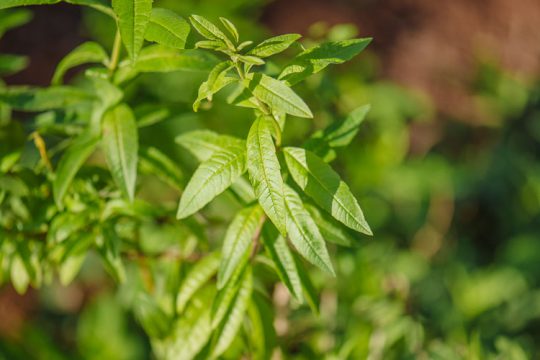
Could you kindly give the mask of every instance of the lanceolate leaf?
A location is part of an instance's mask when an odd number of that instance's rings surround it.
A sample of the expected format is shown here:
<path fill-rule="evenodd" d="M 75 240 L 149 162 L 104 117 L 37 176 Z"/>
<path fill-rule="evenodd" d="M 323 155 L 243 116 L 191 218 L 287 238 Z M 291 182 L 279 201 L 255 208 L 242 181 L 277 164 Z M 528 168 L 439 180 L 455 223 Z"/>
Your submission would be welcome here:
<path fill-rule="evenodd" d="M 57 168 L 55 178 L 53 184 L 53 192 L 56 204 L 60 208 L 64 207 L 63 206 L 62 200 L 71 182 L 82 165 L 95 149 L 99 140 L 99 136 L 87 133 L 83 133 L 72 143 L 60 161 Z"/>
<path fill-rule="evenodd" d="M 293 85 L 309 76 L 322 70 L 330 64 L 340 64 L 351 59 L 367 47 L 367 45 L 371 42 L 371 38 L 366 38 L 362 39 L 354 39 L 330 42 L 324 43 L 318 46 L 306 50 L 297 56 L 292 63 L 283 69 L 278 79 L 284 80 L 288 85 Z"/>
<path fill-rule="evenodd" d="M 248 307 L 249 327 L 247 332 L 253 346 L 254 359 L 261 360 L 270 359 L 272 354 L 273 348 L 275 347 L 276 337 L 273 321 L 274 315 L 273 310 L 266 300 L 261 296 L 254 292 L 250 303 Z"/>
<path fill-rule="evenodd" d="M 335 220 L 325 213 L 321 213 L 314 205 L 305 204 L 306 208 L 316 223 L 325 241 L 333 243 L 339 245 L 349 247 L 353 245 L 353 239 L 347 233 L 341 225 L 335 221 Z"/>
<path fill-rule="evenodd" d="M 23 56 L 7 54 L 0 54 L 0 76 L 5 76 L 9 75 L 14 74 L 24 69 L 28 64 L 28 58 Z"/>
<path fill-rule="evenodd" d="M 258 205 L 254 205 L 240 211 L 235 217 L 227 230 L 223 244 L 222 255 L 218 276 L 218 289 L 220 289 L 226 284 L 233 274 L 234 270 L 238 267 L 244 257 L 249 256 L 249 250 L 254 241 L 254 237 L 259 227 L 263 213 L 262 208 Z"/>
<path fill-rule="evenodd" d="M 203 17 L 198 15 L 193 15 L 189 18 L 193 26 L 201 35 L 210 40 L 220 40 L 224 42 L 228 45 L 232 46 L 231 42 L 223 32 L 216 26 L 210 22 L 210 21 Z"/>
<path fill-rule="evenodd" d="M 186 40 L 190 32 L 190 27 L 188 22 L 182 17 L 167 9 L 161 8 L 153 8 L 151 15 L 150 22 L 147 27 L 145 35 L 146 40 L 151 41 L 178 49 L 185 49 Z"/>
<path fill-rule="evenodd" d="M 195 130 L 183 134 L 176 137 L 175 142 L 183 147 L 194 155 L 201 162 L 209 159 L 214 152 L 224 150 L 230 147 L 245 147 L 245 141 L 235 137 L 227 135 L 223 135 L 207 130 Z"/>
<path fill-rule="evenodd" d="M 177 214 L 177 218 L 181 219 L 191 215 L 199 210 L 211 201 L 215 197 L 224 191 L 246 171 L 246 159 L 245 148 L 242 147 L 238 148 L 230 148 L 213 153 L 211 157 L 200 165 L 187 185 L 180 202 Z"/>
<path fill-rule="evenodd" d="M 207 81 L 203 82 L 199 88 L 198 92 L 198 96 L 196 100 L 193 105 L 194 111 L 197 111 L 200 103 L 203 99 L 207 98 L 208 100 L 212 100 L 212 96 L 224 87 L 234 81 L 236 80 L 230 77 L 226 77 L 228 70 L 233 66 L 230 61 L 226 61 L 218 64 L 213 68 L 208 77 Z"/>
<path fill-rule="evenodd" d="M 275 265 L 275 269 L 280 279 L 289 290 L 292 295 L 301 303 L 303 303 L 304 299 L 302 291 L 302 286 L 296 263 L 295 262 L 292 254 L 284 238 L 272 232 L 266 225 L 264 228 L 264 235 L 262 238 L 265 249 Z"/>
<path fill-rule="evenodd" d="M 78 5 L 88 6 L 108 15 L 108 16 L 115 17 L 114 11 L 112 9 L 109 0 L 63 0 L 66 2 L 71 4 Z"/>
<path fill-rule="evenodd" d="M 373 235 L 357 201 L 346 184 L 341 180 L 339 176 L 329 165 L 312 153 L 300 148 L 288 147 L 284 149 L 285 159 L 291 175 L 294 180 L 302 189 L 305 193 L 309 196 L 322 208 L 329 213 L 335 218 L 347 226 L 357 231 L 370 235 Z"/>
<path fill-rule="evenodd" d="M 152 0 L 112 0 L 112 6 L 117 18 L 118 26 L 122 40 L 130 57 L 134 63 L 137 58 L 138 54 L 143 44 L 147 25 L 149 21 L 152 9 Z"/>
<path fill-rule="evenodd" d="M 238 291 L 227 313 L 218 327 L 214 339 L 215 339 L 212 354 L 212 358 L 216 358 L 227 350 L 237 333 L 242 323 L 251 297 L 253 286 L 253 282 L 251 269 L 249 266 L 245 272 L 240 284 Z"/>
<path fill-rule="evenodd" d="M 198 290 L 215 274 L 218 268 L 220 259 L 220 253 L 212 253 L 201 260 L 192 268 L 186 276 L 180 288 L 176 302 L 176 308 L 179 313 L 182 313 L 186 305 L 194 294 Z"/>
<path fill-rule="evenodd" d="M 309 213 L 305 208 L 298 194 L 291 188 L 286 185 L 285 190 L 286 207 L 288 212 L 287 221 L 287 228 L 290 240 L 300 254 L 310 262 L 330 274 L 335 275 L 327 249 L 321 234 L 315 222 Z"/>
<path fill-rule="evenodd" d="M 125 196 L 132 201 L 134 197 L 135 187 L 137 172 L 138 150 L 138 134 L 135 120 L 131 110 L 126 104 L 121 104 L 107 112 L 103 120 L 103 137 L 102 142 L 107 162 L 114 180 Z"/>
<path fill-rule="evenodd" d="M 275 111 L 305 118 L 312 118 L 313 116 L 311 111 L 302 99 L 290 88 L 283 82 L 263 74 L 258 73 L 253 75 L 247 86 L 254 96 L 268 105 Z"/>
<path fill-rule="evenodd" d="M 3 0 L 1 1 L 0 2 L 0 9 L 5 9 L 13 7 L 21 6 L 38 5 L 44 5 L 55 4 L 61 1 L 62 0 Z"/>
<path fill-rule="evenodd" d="M 152 147 L 144 147 L 139 150 L 141 168 L 150 173 L 160 178 L 174 188 L 182 191 L 181 185 L 183 181 L 183 175 L 181 170 L 175 162 L 166 155 L 156 148 Z"/>
<path fill-rule="evenodd" d="M 248 55 L 251 55 L 264 58 L 274 55 L 286 50 L 288 48 L 296 41 L 302 36 L 298 34 L 286 34 L 284 35 L 276 36 L 266 40 L 257 45 L 257 46 L 248 52 Z"/>
<path fill-rule="evenodd" d="M 67 86 L 58 86 L 46 88 L 36 88 L 20 86 L 5 88 L 0 88 L 0 103 L 5 103 L 15 110 L 28 111 L 42 111 L 79 106 L 83 104 L 88 105 L 96 99 L 92 94 L 84 90 L 78 88 Z"/>
<path fill-rule="evenodd" d="M 98 44 L 94 42 L 86 42 L 77 47 L 73 50 L 65 57 L 62 60 L 57 67 L 51 82 L 54 85 L 59 85 L 62 81 L 64 74 L 70 69 L 77 66 L 88 63 L 106 63 L 108 58 L 107 54 L 103 48 Z"/>
<path fill-rule="evenodd" d="M 283 235 L 287 234 L 286 224 L 287 218 L 284 195 L 284 184 L 281 175 L 281 170 L 272 136 L 272 129 L 268 120 L 264 117 L 260 117 L 255 120 L 248 135 L 247 142 L 247 158 L 249 175 L 260 204 L 270 219 Z"/>
<path fill-rule="evenodd" d="M 236 42 L 240 41 L 239 40 L 239 34 L 237 29 L 235 25 L 229 20 L 223 17 L 220 17 L 220 21 L 221 21 L 223 25 L 227 30 L 233 37 Z"/>
<path fill-rule="evenodd" d="M 200 50 L 178 50 L 155 44 L 151 46 L 145 47 L 141 52 L 135 67 L 135 70 L 139 72 L 160 72 L 183 71 L 188 71 L 203 72 L 210 71 L 217 62 L 216 58 L 208 53 Z"/>

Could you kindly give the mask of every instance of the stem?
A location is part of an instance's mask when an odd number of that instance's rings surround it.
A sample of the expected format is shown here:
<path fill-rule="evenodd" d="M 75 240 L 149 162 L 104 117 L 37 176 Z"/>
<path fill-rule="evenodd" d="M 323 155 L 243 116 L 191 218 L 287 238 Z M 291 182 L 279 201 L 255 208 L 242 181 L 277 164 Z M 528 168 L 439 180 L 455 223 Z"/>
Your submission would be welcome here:
<path fill-rule="evenodd" d="M 254 95 L 253 95 L 256 102 L 256 104 L 261 112 L 267 115 L 271 115 L 271 112 L 269 108 L 261 101 Z M 239 62 L 237 60 L 233 60 L 236 69 L 238 74 L 243 82 L 246 78 L 244 71 L 241 66 Z"/>
<path fill-rule="evenodd" d="M 118 65 L 121 48 L 121 39 L 120 32 L 117 30 L 115 35 L 113 47 L 111 54 L 111 57 L 109 65 L 109 74 L 111 77 L 114 73 Z"/>

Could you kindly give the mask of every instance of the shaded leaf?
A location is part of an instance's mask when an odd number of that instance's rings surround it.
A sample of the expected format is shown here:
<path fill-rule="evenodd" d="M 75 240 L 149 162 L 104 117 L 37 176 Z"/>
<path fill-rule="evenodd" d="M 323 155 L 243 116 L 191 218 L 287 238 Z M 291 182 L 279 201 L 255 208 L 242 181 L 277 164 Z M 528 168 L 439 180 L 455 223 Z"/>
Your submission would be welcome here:
<path fill-rule="evenodd" d="M 104 117 L 102 130 L 103 132 L 102 144 L 108 165 L 114 180 L 127 198 L 132 201 L 134 197 L 137 173 L 138 151 L 138 134 L 135 120 L 131 110 L 126 104 L 121 104 L 107 112 Z"/>
<path fill-rule="evenodd" d="M 141 166 L 147 173 L 155 175 L 177 190 L 182 190 L 181 185 L 183 181 L 183 175 L 181 170 L 175 162 L 162 152 L 156 148 L 152 147 L 142 147 L 139 151 L 139 155 L 140 157 L 139 162 Z"/>
<path fill-rule="evenodd" d="M 183 312 L 187 304 L 195 293 L 217 272 L 220 260 L 220 253 L 212 253 L 196 263 L 194 267 L 189 271 L 182 283 L 176 300 L 176 308 L 179 313 Z"/>
<path fill-rule="evenodd" d="M 27 67 L 28 63 L 28 58 L 24 56 L 15 55 L 7 54 L 0 54 L 0 76 L 6 76 L 14 74 L 22 70 Z"/>
<path fill-rule="evenodd" d="M 0 9 L 5 9 L 13 7 L 23 6 L 38 5 L 46 5 L 55 4 L 61 1 L 62 0 L 2 0 L 0 3 Z"/>
<path fill-rule="evenodd" d="M 78 88 L 67 86 L 58 86 L 46 88 L 38 88 L 22 86 L 14 86 L 7 88 L 0 88 L 0 102 L 5 103 L 15 110 L 28 111 L 42 111 L 79 106 L 83 104 L 90 104 L 95 98 L 92 94 L 84 90 Z"/>
<path fill-rule="evenodd" d="M 64 74 L 70 69 L 77 66 L 88 63 L 100 63 L 105 64 L 108 60 L 108 56 L 104 49 L 98 44 L 94 42 L 87 42 L 80 45 L 74 49 L 60 61 L 56 69 L 51 82 L 54 85 L 59 85 L 62 81 Z"/>

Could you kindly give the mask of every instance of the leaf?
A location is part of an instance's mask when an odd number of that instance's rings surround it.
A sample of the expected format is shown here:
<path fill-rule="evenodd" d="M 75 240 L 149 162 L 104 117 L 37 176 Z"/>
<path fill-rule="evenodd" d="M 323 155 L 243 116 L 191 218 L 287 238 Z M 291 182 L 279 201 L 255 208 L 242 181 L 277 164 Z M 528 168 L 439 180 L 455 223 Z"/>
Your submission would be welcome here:
<path fill-rule="evenodd" d="M 82 105 L 83 104 L 89 104 L 96 99 L 92 94 L 84 90 L 78 88 L 67 86 L 57 86 L 46 88 L 38 88 L 22 86 L 13 86 L 8 88 L 0 88 L 0 103 L 4 103 L 16 110 L 33 112 L 37 112 L 56 109 L 63 109 Z"/>
<path fill-rule="evenodd" d="M 298 257 L 292 254 L 294 259 L 303 291 L 303 295 L 314 314 L 319 314 L 319 297 L 317 292 L 309 276 L 309 273 L 304 269 L 302 264 L 298 258 Z"/>
<path fill-rule="evenodd" d="M 260 206 L 256 205 L 244 209 L 239 212 L 228 227 L 223 244 L 222 255 L 221 261 L 218 273 L 218 280 L 217 285 L 219 289 L 223 288 L 225 284 L 229 281 L 234 271 L 239 265 L 244 257 L 249 256 L 249 249 L 252 244 L 258 228 L 259 228 L 263 212 Z"/>
<path fill-rule="evenodd" d="M 73 50 L 61 60 L 57 67 L 51 82 L 53 85 L 57 85 L 61 84 L 64 74 L 70 69 L 77 66 L 88 63 L 100 63 L 105 64 L 108 60 L 108 56 L 104 49 L 98 44 L 94 42 L 87 42 L 80 45 Z"/>
<path fill-rule="evenodd" d="M 73 4 L 74 5 L 78 5 L 87 6 L 97 10 L 113 18 L 115 18 L 115 14 L 111 7 L 110 2 L 110 0 L 63 0 L 67 3 Z"/>
<path fill-rule="evenodd" d="M 58 165 L 53 183 L 53 192 L 55 201 L 58 207 L 61 209 L 63 208 L 63 198 L 68 188 L 76 174 L 88 157 L 92 154 L 96 147 L 99 140 L 98 136 L 86 132 L 77 137 L 69 147 L 62 157 Z"/>
<path fill-rule="evenodd" d="M 112 6 L 117 18 L 118 28 L 124 45 L 132 62 L 135 62 L 142 47 L 147 25 L 150 19 L 152 8 L 152 0 L 112 0 Z"/>
<path fill-rule="evenodd" d="M 301 282 L 297 267 L 292 254 L 284 238 L 274 233 L 270 227 L 266 226 L 263 229 L 264 236 L 262 238 L 264 246 L 267 252 L 274 264 L 276 272 L 283 283 L 287 287 L 289 291 L 300 303 L 304 302 Z"/>
<path fill-rule="evenodd" d="M 231 147 L 235 148 L 240 147 L 245 147 L 245 141 L 235 137 L 227 135 L 223 135 L 207 130 L 194 130 L 175 137 L 175 142 L 183 147 L 195 156 L 201 162 L 209 159 L 214 152 L 225 150 Z"/>
<path fill-rule="evenodd" d="M 220 253 L 212 253 L 196 263 L 194 267 L 189 271 L 181 285 L 176 301 L 176 308 L 179 313 L 183 312 L 187 304 L 192 297 L 217 271 L 220 260 Z"/>
<path fill-rule="evenodd" d="M 28 58 L 24 56 L 13 55 L 9 54 L 0 54 L 0 76 L 6 76 L 14 74 L 22 70 L 27 67 L 28 63 Z"/>
<path fill-rule="evenodd" d="M 253 283 L 251 268 L 249 266 L 244 273 L 239 289 L 233 301 L 230 305 L 229 309 L 215 333 L 214 338 L 215 339 L 211 358 L 217 358 L 229 347 L 237 333 L 243 321 L 249 302 L 252 293 Z"/>
<path fill-rule="evenodd" d="M 311 215 L 315 221 L 325 241 L 326 241 L 342 246 L 350 247 L 353 243 L 353 239 L 345 232 L 341 225 L 336 222 L 331 218 L 320 212 L 316 207 L 309 204 L 305 204 L 307 210 Z"/>
<path fill-rule="evenodd" d="M 257 73 L 259 74 L 253 74 L 253 77 L 247 85 L 248 88 L 253 94 L 257 98 L 270 106 L 273 110 L 300 117 L 307 118 L 312 118 L 313 116 L 312 112 L 302 99 L 291 89 L 283 82 L 263 74 Z"/>
<path fill-rule="evenodd" d="M 191 22 L 196 31 L 204 37 L 210 40 L 221 40 L 230 47 L 233 47 L 230 41 L 224 33 L 216 26 L 210 22 L 210 21 L 203 17 L 198 15 L 193 15 L 189 18 Z"/>
<path fill-rule="evenodd" d="M 260 204 L 270 219 L 282 234 L 286 235 L 287 231 L 286 226 L 287 217 L 285 203 L 284 192 L 284 184 L 281 175 L 281 168 L 276 153 L 276 149 L 272 137 L 272 130 L 266 117 L 259 117 L 254 122 L 249 132 L 247 140 L 247 163 L 250 179 Z"/>
<path fill-rule="evenodd" d="M 262 42 L 246 54 L 263 58 L 268 57 L 280 53 L 284 51 L 288 48 L 302 36 L 298 34 L 285 34 L 270 38 Z"/>
<path fill-rule="evenodd" d="M 181 185 L 183 181 L 183 175 L 181 170 L 176 163 L 161 151 L 154 147 L 142 147 L 139 151 L 139 162 L 141 167 L 148 173 L 158 177 L 177 190 L 182 190 Z"/>
<path fill-rule="evenodd" d="M 148 294 L 141 291 L 137 295 L 136 300 L 134 303 L 133 310 L 136 317 L 141 324 L 146 333 L 152 338 L 163 338 L 170 333 L 171 325 L 171 320 L 167 315 L 160 307 L 156 300 Z"/>
<path fill-rule="evenodd" d="M 355 56 L 365 49 L 372 39 L 370 38 L 363 38 L 361 39 L 355 39 L 327 42 L 315 47 L 306 50 L 297 56 L 289 65 L 284 68 L 278 78 L 285 81 L 289 85 L 293 85 L 311 75 L 319 72 L 331 64 L 340 64 L 350 60 Z"/>
<path fill-rule="evenodd" d="M 206 52 L 198 50 L 178 50 L 161 46 L 156 44 L 144 48 L 141 52 L 135 67 L 136 72 L 161 72 L 182 71 L 205 72 L 210 71 L 217 62 L 217 59 L 212 55 Z M 125 66 L 127 64 L 121 64 Z"/>
<path fill-rule="evenodd" d="M 163 8 L 154 8 L 152 11 L 150 21 L 147 27 L 145 35 L 146 40 L 155 42 L 167 46 L 178 49 L 184 49 L 185 47 L 186 41 L 191 29 L 188 22 L 185 19 L 174 12 Z"/>
<path fill-rule="evenodd" d="M 203 82 L 199 88 L 198 92 L 198 96 L 196 100 L 193 105 L 194 112 L 197 112 L 199 105 L 202 100 L 206 98 L 210 101 L 212 100 L 212 96 L 224 87 L 235 80 L 234 78 L 226 77 L 228 70 L 234 65 L 229 61 L 225 61 L 218 64 L 213 68 L 208 77 L 207 81 Z"/>
<path fill-rule="evenodd" d="M 335 218 L 350 228 L 368 235 L 373 235 L 365 219 L 362 211 L 356 199 L 351 192 L 348 186 L 341 180 L 339 176 L 329 165 L 312 153 L 300 148 L 288 147 L 284 149 L 285 159 L 291 175 L 294 180 L 303 191 L 309 196 L 322 208 L 329 213 Z"/>
<path fill-rule="evenodd" d="M 25 293 L 27 289 L 30 282 L 30 276 L 26 267 L 20 255 L 17 255 L 12 258 L 11 269 L 10 273 L 12 284 L 17 293 L 21 295 Z"/>
<path fill-rule="evenodd" d="M 276 335 L 273 323 L 274 316 L 273 309 L 261 296 L 254 292 L 250 303 L 248 309 L 249 327 L 247 332 L 250 342 L 253 346 L 253 359 L 260 360 L 270 359 L 276 343 Z"/>
<path fill-rule="evenodd" d="M 55 4 L 61 1 L 62 0 L 2 0 L 0 3 L 0 10 L 9 8 L 14 7 L 22 6 L 39 5 L 46 5 Z"/>
<path fill-rule="evenodd" d="M 190 180 L 181 198 L 177 214 L 177 218 L 181 219 L 191 215 L 199 210 L 207 204 L 218 195 L 224 191 L 246 171 L 246 156 L 244 146 L 237 148 L 230 148 L 213 153 L 209 159 L 201 163 Z"/>
<path fill-rule="evenodd" d="M 233 37 L 236 42 L 240 41 L 239 40 L 239 34 L 237 29 L 235 25 L 229 20 L 223 17 L 220 17 L 220 20 L 225 28 Z"/>
<path fill-rule="evenodd" d="M 32 18 L 32 14 L 30 10 L 26 9 L 13 9 L 15 10 L 4 11 L 0 13 L 0 39 L 4 34 L 4 33 L 12 29 L 23 25 L 29 22 Z"/>
<path fill-rule="evenodd" d="M 287 229 L 290 240 L 299 253 L 306 259 L 314 265 L 335 276 L 329 254 L 321 234 L 315 222 L 309 213 L 305 208 L 302 201 L 297 193 L 289 186 L 285 185 L 285 201 L 288 213 L 287 216 Z"/>
<path fill-rule="evenodd" d="M 107 162 L 113 178 L 126 197 L 133 202 L 137 173 L 138 151 L 138 136 L 136 124 L 132 111 L 127 105 L 121 104 L 110 110 L 104 116 L 102 129 L 103 133 L 102 144 L 106 157 Z"/>

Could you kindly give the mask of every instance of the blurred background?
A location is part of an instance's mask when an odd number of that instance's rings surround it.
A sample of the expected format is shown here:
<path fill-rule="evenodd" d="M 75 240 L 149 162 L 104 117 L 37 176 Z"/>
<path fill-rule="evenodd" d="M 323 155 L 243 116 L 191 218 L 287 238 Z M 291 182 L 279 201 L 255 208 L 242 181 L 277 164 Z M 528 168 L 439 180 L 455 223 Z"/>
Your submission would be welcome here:
<path fill-rule="evenodd" d="M 314 316 L 305 308 L 290 308 L 277 302 L 278 334 L 286 358 L 385 359 L 425 358 L 444 359 L 537 359 L 540 352 L 540 69 L 540 2 L 536 0 L 456 0 L 443 2 L 430 0 L 160 0 L 155 4 L 172 9 L 183 15 L 198 14 L 212 18 L 227 16 L 255 41 L 271 34 L 301 33 L 307 46 L 323 41 L 360 37 L 374 37 L 367 51 L 351 62 L 313 77 L 299 90 L 316 114 L 314 122 L 289 121 L 286 141 L 293 144 L 364 103 L 371 103 L 372 109 L 352 146 L 338 152 L 334 165 L 353 189 L 375 234 L 373 238 L 359 237 L 352 248 L 331 248 L 339 276 L 333 280 L 314 270 L 312 275 L 321 295 L 321 316 Z M 68 287 L 54 286 L 20 296 L 7 284 L 0 289 L 0 358 L 86 359 L 130 359 L 151 357 L 148 341 L 134 318 L 122 308 L 111 279 L 88 259 L 78 280 Z M 58 61 L 76 46 L 89 38 L 110 46 L 114 32 L 110 20 L 96 12 L 63 4 L 31 8 L 33 17 L 26 25 L 7 32 L 0 42 L 0 53 L 28 55 L 29 67 L 4 79 L 9 84 L 48 85 Z M 227 110 L 228 120 L 220 116 L 227 106 L 223 98 L 195 116 L 189 110 L 201 79 L 179 76 L 145 75 L 132 91 L 173 105 L 177 112 L 166 120 L 150 127 L 141 136 L 158 146 L 174 146 L 174 135 L 189 129 L 208 126 L 221 132 L 244 136 L 250 113 L 243 110 Z M 145 196 L 156 199 L 178 199 L 170 191 L 150 187 Z"/>

